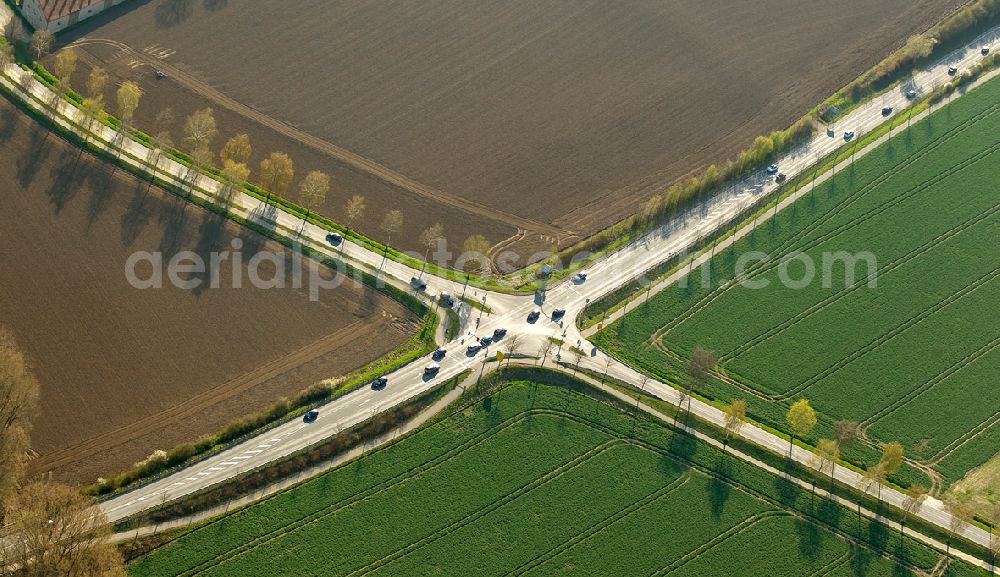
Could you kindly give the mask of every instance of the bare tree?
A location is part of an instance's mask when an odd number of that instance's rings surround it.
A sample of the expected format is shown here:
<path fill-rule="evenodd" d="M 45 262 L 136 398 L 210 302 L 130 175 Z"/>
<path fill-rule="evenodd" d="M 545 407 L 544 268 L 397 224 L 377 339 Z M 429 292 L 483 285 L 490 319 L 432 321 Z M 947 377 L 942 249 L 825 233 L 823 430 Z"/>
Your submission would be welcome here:
<path fill-rule="evenodd" d="M 507 359 L 507 365 L 509 366 L 511 358 L 518 352 L 520 345 L 521 338 L 519 334 L 510 334 L 504 341 L 504 345 L 505 355 Z"/>
<path fill-rule="evenodd" d="M 142 97 L 142 91 L 138 84 L 132 81 L 126 81 L 118 88 L 116 95 L 118 115 L 124 126 L 131 126 L 134 116 Z"/>
<path fill-rule="evenodd" d="M 303 219 L 303 228 L 312 210 L 319 207 L 325 202 L 326 196 L 330 188 L 330 177 L 325 173 L 318 171 L 310 171 L 300 184 L 299 191 L 300 201 L 307 210 L 307 212 Z"/>
<path fill-rule="evenodd" d="M 975 512 L 968 502 L 966 497 L 956 493 L 952 493 L 945 496 L 944 501 L 950 515 L 949 528 L 952 533 L 957 536 L 961 536 L 967 524 L 971 522 Z M 948 539 L 948 552 L 950 553 L 951 538 Z"/>
<path fill-rule="evenodd" d="M 191 155 L 191 161 L 188 166 L 182 181 L 187 183 L 189 194 L 192 194 L 197 183 L 200 174 L 199 169 L 211 166 L 214 162 L 215 154 L 206 146 L 200 146 L 193 151 Z"/>
<path fill-rule="evenodd" d="M 230 161 L 244 165 L 248 164 L 252 149 L 250 139 L 247 134 L 237 134 L 227 140 L 220 154 L 222 161 Z"/>
<path fill-rule="evenodd" d="M 422 268 L 421 277 L 425 271 L 430 252 L 438 247 L 440 242 L 444 239 L 443 232 L 443 225 L 439 223 L 435 223 L 427 228 L 420 234 L 419 241 L 420 245 L 425 249 L 424 260 L 424 264 Z"/>
<path fill-rule="evenodd" d="M 903 502 L 903 514 L 900 519 L 900 531 L 902 534 L 904 522 L 919 510 L 929 494 L 928 489 L 921 484 L 915 484 L 908 487 L 905 492 L 906 496 Z"/>
<path fill-rule="evenodd" d="M 288 155 L 282 152 L 273 152 L 267 157 L 260 162 L 261 185 L 268 193 L 266 203 L 270 202 L 270 195 L 282 196 L 286 194 L 289 187 L 294 176 L 294 163 Z"/>
<path fill-rule="evenodd" d="M 718 363 L 718 359 L 713 352 L 700 347 L 696 347 L 693 352 L 687 366 L 687 372 L 694 382 L 701 383 L 705 381 Z"/>
<path fill-rule="evenodd" d="M 348 224 L 348 229 L 355 227 L 359 221 L 363 218 L 366 209 L 366 205 L 364 196 L 355 194 L 347 202 L 345 211 Z"/>
<path fill-rule="evenodd" d="M 85 141 L 89 141 L 90 133 L 94 131 L 94 126 L 99 123 L 104 114 L 103 104 L 103 100 L 98 98 L 85 98 L 80 108 L 83 117 L 82 121 L 82 125 L 86 132 L 85 137 Z"/>
<path fill-rule="evenodd" d="M 0 519 L 2 516 L 5 504 L 14 490 L 23 470 L 29 442 L 28 434 L 37 404 L 39 385 L 32 373 L 24 356 L 18 349 L 13 336 L 7 329 L 0 327 Z"/>
<path fill-rule="evenodd" d="M 835 438 L 841 449 L 847 448 L 849 446 L 860 437 L 860 423 L 850 420 L 839 420 L 834 423 Z"/>
<path fill-rule="evenodd" d="M 479 234 L 475 234 L 468 237 L 463 244 L 463 253 L 460 259 L 462 263 L 462 267 L 465 272 L 483 274 L 488 274 L 491 270 L 488 254 L 492 245 L 487 238 Z"/>
<path fill-rule="evenodd" d="M 51 483 L 34 483 L 23 488 L 14 500 L 10 531 L 13 538 L 8 539 L 5 547 L 0 548 L 0 566 L 22 568 L 18 575 L 33 576 L 88 577 L 126 577 L 123 561 L 116 547 L 110 542 L 111 528 L 100 508 L 91 500 L 72 487 Z"/>
<path fill-rule="evenodd" d="M 205 108 L 195 112 L 186 119 L 184 126 L 184 141 L 192 151 L 204 148 L 209 148 L 212 141 L 218 133 L 217 126 L 212 108 Z"/>
<path fill-rule="evenodd" d="M 540 344 L 538 349 L 538 353 L 540 360 L 540 366 L 543 368 L 548 355 L 552 353 L 551 352 L 555 345 L 552 341 L 546 338 Z"/>
<path fill-rule="evenodd" d="M 388 251 L 393 235 L 398 233 L 402 230 L 404 219 L 403 213 L 399 210 L 391 210 L 385 214 L 381 223 L 380 228 L 387 236 L 382 262 L 380 265 L 380 271 L 387 257 Z"/>
<path fill-rule="evenodd" d="M 725 418 L 724 422 L 725 428 L 724 450 L 726 448 L 730 434 L 736 435 L 746 422 L 746 402 L 742 399 L 736 399 L 724 408 Z"/>
<path fill-rule="evenodd" d="M 574 357 L 574 375 L 578 371 L 584 355 L 584 352 L 580 349 L 575 346 L 572 350 Z"/>
<path fill-rule="evenodd" d="M 244 164 L 235 162 L 231 160 L 224 160 L 224 165 L 222 170 L 223 182 L 223 186 L 221 192 L 221 200 L 224 208 L 228 209 L 231 203 L 233 194 L 237 188 L 242 186 L 248 180 L 250 172 L 248 167 Z"/>
<path fill-rule="evenodd" d="M 173 144 L 169 131 L 162 131 L 153 136 L 152 138 L 148 161 L 154 168 L 158 167 L 160 158 L 165 150 L 172 148 Z"/>
<path fill-rule="evenodd" d="M 36 60 L 41 60 L 51 49 L 55 40 L 54 35 L 50 32 L 42 30 L 36 30 L 33 34 L 29 46 L 31 51 L 34 55 Z"/>
<path fill-rule="evenodd" d="M 885 471 L 883 466 L 879 463 L 866 469 L 863 475 L 863 489 L 865 492 L 869 492 L 873 486 L 877 486 L 877 497 L 880 503 L 881 489 L 885 479 Z"/>

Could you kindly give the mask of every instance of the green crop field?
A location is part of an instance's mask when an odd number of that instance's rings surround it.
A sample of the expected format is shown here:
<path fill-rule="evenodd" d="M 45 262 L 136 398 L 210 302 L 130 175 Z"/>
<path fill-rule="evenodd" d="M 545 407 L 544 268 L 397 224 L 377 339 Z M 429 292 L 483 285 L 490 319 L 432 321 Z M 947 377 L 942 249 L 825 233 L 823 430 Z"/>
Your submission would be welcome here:
<path fill-rule="evenodd" d="M 934 489 L 944 488 L 995 454 L 1000 446 L 1000 318 L 997 314 L 1000 291 L 1000 80 L 991 81 L 898 135 L 780 213 L 691 275 L 687 282 L 671 286 L 597 336 L 597 341 L 615 356 L 662 377 L 681 383 L 688 358 L 697 346 L 716 352 L 722 370 L 696 391 L 721 402 L 745 397 L 752 417 L 784 430 L 784 414 L 791 402 L 807 397 L 820 414 L 820 423 L 810 440 L 832 435 L 832 423 L 843 418 L 860 422 L 865 433 L 864 444 L 847 455 L 862 464 L 876 459 L 878 443 L 900 440 L 915 465 L 929 471 Z M 837 258 L 838 251 L 873 259 L 849 266 Z M 930 482 L 911 467 L 895 480 Z M 793 286 L 781 280 L 808 280 L 810 268 L 811 261 L 814 280 Z M 767 255 L 767 260 L 747 257 L 751 250 Z M 738 274 L 740 258 L 747 259 L 743 274 Z"/>
<path fill-rule="evenodd" d="M 937 565 L 941 555 L 877 523 L 869 523 L 850 511 L 649 419 L 639 419 L 581 393 L 546 385 L 515 383 L 394 443 L 294 488 L 197 528 L 132 563 L 130 573 L 135 576 L 366 575 L 424 575 L 489 576 L 517 575 L 712 576 L 725 574 L 774 577 L 812 575 L 916 575 Z M 982 574 L 968 565 L 953 561 L 945 575 L 962 577 Z"/>

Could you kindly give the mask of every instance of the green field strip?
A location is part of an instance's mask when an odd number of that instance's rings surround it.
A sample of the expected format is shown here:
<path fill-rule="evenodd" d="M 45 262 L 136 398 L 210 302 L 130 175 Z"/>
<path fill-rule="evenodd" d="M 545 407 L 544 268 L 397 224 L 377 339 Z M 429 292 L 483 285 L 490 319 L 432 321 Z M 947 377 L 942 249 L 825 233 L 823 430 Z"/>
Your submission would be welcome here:
<path fill-rule="evenodd" d="M 887 343 L 820 382 L 809 387 L 803 394 L 813 400 L 818 410 L 844 416 L 863 422 L 869 422 L 884 412 L 904 402 L 921 390 L 932 387 L 936 381 L 961 368 L 995 347 L 1000 328 L 993 325 L 977 304 L 990 302 L 991 293 L 984 292 L 975 299 L 964 301 L 947 316 L 928 326 L 923 326 Z M 996 286 L 992 294 L 1000 294 L 1000 282 Z M 872 382 L 880 384 L 877 390 L 871 389 Z M 978 421 L 966 424 L 970 427 L 975 426 Z"/>
<path fill-rule="evenodd" d="M 359 572 L 352 575 L 424 575 L 436 570 L 447 574 L 465 574 L 483 577 L 502 574 L 511 567 L 519 565 L 544 552 L 551 542 L 570 538 L 610 515 L 658 492 L 661 486 L 677 480 L 680 469 L 665 473 L 656 466 L 662 456 L 639 446 L 622 444 L 579 467 L 554 477 L 547 483 L 514 499 L 490 506 L 471 523 L 465 523 L 438 536 L 432 547 L 408 549 L 390 565 L 383 566 L 372 572 Z M 488 560 L 470 551 L 493 550 L 499 557 Z M 626 466 L 631 474 L 623 477 L 618 475 Z"/>
<path fill-rule="evenodd" d="M 754 381 L 771 389 L 781 382 L 797 383 L 788 387 L 782 398 L 803 393 L 830 379 L 843 381 L 852 367 L 866 364 L 871 357 L 888 363 L 882 351 L 890 349 L 905 352 L 901 344 L 927 340 L 926 335 L 940 331 L 937 325 L 946 325 L 954 329 L 953 317 L 969 318 L 973 328 L 991 320 L 982 315 L 983 306 L 989 307 L 990 298 L 1000 298 L 1000 282 L 994 277 L 955 300 L 931 322 L 910 325 L 894 336 L 823 377 L 801 386 L 802 382 L 822 370 L 825 349 L 835 363 L 851 356 L 851 350 L 869 334 L 887 333 L 914 309 L 931 308 L 953 295 L 969 289 L 968 277 L 950 273 L 949 266 L 962 268 L 978 276 L 981 268 L 988 267 L 989 246 L 984 242 L 991 234 L 992 223 L 981 220 L 976 229 L 961 230 L 962 238 L 953 237 L 952 242 L 940 245 L 938 251 L 925 253 L 903 267 L 884 273 L 879 290 L 863 290 L 821 312 L 804 324 L 788 328 L 765 346 L 729 363 L 727 368 L 738 374 L 752 376 Z M 926 282 L 927 270 L 943 271 L 934 286 Z M 973 347 L 963 349 L 962 356 L 982 344 L 977 342 Z M 794 363 L 788 363 L 789 351 L 794 351 Z"/>
<path fill-rule="evenodd" d="M 445 469 L 435 469 L 351 505 L 313 520 L 307 525 L 269 535 L 266 548 L 258 546 L 227 558 L 195 574 L 218 575 L 246 575 L 251 569 L 274 555 L 275 550 L 297 562 L 306 563 L 317 547 L 337 546 L 337 541 L 350 538 L 332 527 L 347 527 L 349 533 L 362 534 L 373 530 L 372 522 L 376 519 L 381 539 L 352 544 L 356 558 L 379 559 L 393 550 L 385 541 L 407 543 L 420 538 L 429 526 L 447 525 L 478 510 L 488 503 L 500 500 L 565 467 L 576 466 L 593 456 L 597 438 L 603 439 L 600 451 L 619 441 L 607 440 L 595 430 L 574 430 L 576 434 L 553 439 L 544 447 L 538 448 L 529 455 L 517 450 L 523 443 L 529 421 L 522 420 L 519 427 L 508 428 L 490 438 L 489 446 L 480 445 L 464 452 Z M 415 506 L 425 502 L 432 503 L 444 497 L 444 505 L 415 517 L 407 507 L 400 507 L 400 503 Z M 466 483 L 479 487 L 476 492 L 454 491 L 442 496 L 441 488 L 455 487 L 455 474 Z M 301 547 L 302 533 L 307 530 L 315 534 L 335 533 L 321 543 L 310 542 L 311 547 Z M 557 431 L 557 419 L 547 414 L 533 417 L 537 427 L 544 420 L 550 421 L 545 429 Z M 507 452 L 522 458 L 506 462 L 488 459 L 494 451 Z M 343 561 L 333 567 L 343 574 L 352 570 Z"/>
<path fill-rule="evenodd" d="M 814 525 L 790 515 L 770 515 L 759 519 L 741 528 L 738 541 L 728 538 L 719 540 L 692 558 L 665 568 L 653 576 L 671 575 L 680 577 L 724 574 L 726 567 L 738 568 L 741 575 L 769 577 L 799 577 L 810 574 L 840 558 L 849 551 L 848 544 Z M 808 539 L 791 538 L 800 532 L 808 532 Z M 769 551 L 767 556 L 760 555 L 763 550 Z"/>
<path fill-rule="evenodd" d="M 659 500 L 653 506 L 641 508 L 631 516 L 628 523 L 618 523 L 604 528 L 584 542 L 575 542 L 556 556 L 530 571 L 530 575 L 560 575 L 578 568 L 587 568 L 585 573 L 593 575 L 647 575 L 661 567 L 664 563 L 694 549 L 720 532 L 724 532 L 748 518 L 770 509 L 768 505 L 740 490 L 735 491 L 724 481 L 698 472 L 682 487 Z M 691 505 L 705 499 L 706 494 L 713 500 L 710 507 L 696 507 Z"/>
<path fill-rule="evenodd" d="M 550 548 L 541 554 L 527 561 L 514 569 L 504 573 L 504 577 L 512 577 L 526 574 L 549 562 L 553 558 L 592 539 L 597 535 L 627 520 L 631 521 L 637 513 L 652 506 L 671 495 L 680 487 L 690 480 L 690 474 L 686 473 L 670 483 L 658 489 L 652 493 L 620 510 L 612 513 L 568 539 Z"/>
<path fill-rule="evenodd" d="M 825 378 L 845 366 L 883 345 L 929 318 L 946 310 L 951 304 L 964 297 L 1000 276 L 1000 268 L 988 272 L 971 283 L 945 299 L 937 301 L 904 320 L 849 354 L 842 356 L 789 391 L 784 397 L 786 399 L 799 393 L 807 387 Z M 835 346 L 841 341 L 837 341 L 828 344 L 829 350 L 827 357 L 837 358 Z M 801 347 L 796 352 L 801 355 Z"/>
<path fill-rule="evenodd" d="M 911 444 L 927 438 L 927 448 L 921 457 L 937 458 L 941 455 L 961 448 L 963 439 L 968 441 L 991 424 L 1000 419 L 1000 387 L 980 388 L 977 384 L 991 381 L 1000 371 L 1000 337 L 987 352 L 935 382 L 932 387 L 921 390 L 919 394 L 886 412 L 869 426 L 869 432 L 883 439 L 900 439 Z M 924 421 L 920 431 L 913 431 L 908 424 L 917 420 Z M 928 415 L 936 417 L 929 420 Z"/>

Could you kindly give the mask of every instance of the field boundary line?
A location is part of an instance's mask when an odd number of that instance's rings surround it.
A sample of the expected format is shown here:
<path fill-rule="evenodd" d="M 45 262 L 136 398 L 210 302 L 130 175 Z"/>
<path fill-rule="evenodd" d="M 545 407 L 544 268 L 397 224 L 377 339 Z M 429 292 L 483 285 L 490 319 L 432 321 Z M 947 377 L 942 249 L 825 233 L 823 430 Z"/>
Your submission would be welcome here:
<path fill-rule="evenodd" d="M 788 250 L 798 242 L 807 238 L 824 224 L 842 212 L 851 205 L 932 152 L 959 136 L 976 123 L 993 115 L 1000 107 L 998 102 L 975 116 L 958 125 L 954 126 L 927 145 L 915 151 L 905 159 L 849 195 L 840 203 L 830 208 L 809 225 L 791 236 L 776 247 L 768 254 L 778 254 Z M 704 297 L 681 315 L 670 321 L 660 330 L 666 332 L 685 322 L 706 306 L 743 280 L 753 278 L 776 267 L 780 264 L 773 261 L 755 263 L 740 277 L 735 278 Z M 817 241 L 822 242 L 822 237 L 818 237 Z"/>
<path fill-rule="evenodd" d="M 682 487 L 691 479 L 690 471 L 680 475 L 672 482 L 656 490 L 622 510 L 611 514 L 560 544 L 556 545 L 540 555 L 527 561 L 520 566 L 507 572 L 503 577 L 508 577 L 527 573 L 585 542 L 604 530 L 655 503 Z"/>

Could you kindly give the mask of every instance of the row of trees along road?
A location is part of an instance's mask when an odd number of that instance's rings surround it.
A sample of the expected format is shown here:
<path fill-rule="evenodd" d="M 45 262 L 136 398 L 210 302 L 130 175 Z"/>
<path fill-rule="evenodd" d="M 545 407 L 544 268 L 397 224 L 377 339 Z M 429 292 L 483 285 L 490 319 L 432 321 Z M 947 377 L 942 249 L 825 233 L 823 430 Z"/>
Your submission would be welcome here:
<path fill-rule="evenodd" d="M 833 438 L 820 438 L 813 449 L 816 460 L 815 465 L 821 474 L 829 468 L 830 483 L 833 483 L 837 465 L 841 458 L 842 451 L 863 437 L 862 427 L 857 421 L 841 420 L 833 424 Z M 866 491 L 876 490 L 877 499 L 881 501 L 881 490 L 887 478 L 900 470 L 904 462 L 904 447 L 899 441 L 882 444 L 882 453 L 878 462 L 866 468 L 863 474 L 864 483 L 862 488 Z M 687 366 L 687 386 L 681 389 L 681 408 L 686 403 L 689 412 L 693 385 L 703 383 L 713 375 L 718 376 L 722 374 L 718 369 L 718 359 L 714 353 L 700 347 L 694 349 Z M 800 399 L 791 404 L 786 414 L 786 419 L 790 432 L 789 456 L 796 438 L 804 439 L 817 425 L 817 414 L 807 399 Z M 951 533 L 959 533 L 965 524 L 973 521 L 976 513 L 967 495 L 948 491 L 942 498 L 951 516 Z M 726 443 L 730 436 L 737 434 L 747 420 L 745 399 L 736 399 L 723 408 Z M 919 484 L 913 484 L 904 490 L 905 497 L 902 508 L 904 514 L 900 518 L 900 531 L 907 519 L 917 512 L 931 492 L 928 488 Z M 1000 501 L 984 514 L 990 522 L 991 534 L 990 549 L 994 564 L 1000 556 Z"/>
<path fill-rule="evenodd" d="M 0 522 L 0 575 L 24 577 L 124 577 L 126 573 L 122 558 L 115 546 L 108 542 L 111 529 L 100 510 L 92 500 L 82 495 L 74 488 L 43 479 L 26 479 L 25 472 L 31 422 L 37 415 L 38 384 L 10 332 L 0 326 Z"/>
<path fill-rule="evenodd" d="M 181 145 L 190 157 L 189 168 L 182 178 L 190 195 L 202 170 L 217 172 L 223 185 L 219 201 L 224 208 L 228 208 L 236 191 L 251 181 L 250 159 L 253 149 L 248 134 L 236 134 L 225 142 L 218 154 L 218 164 L 213 146 L 220 132 L 212 108 L 204 108 L 191 114 L 183 121 Z M 295 176 L 295 163 L 287 153 L 274 151 L 260 161 L 256 184 L 266 192 L 265 205 L 271 206 L 273 196 L 284 197 L 288 194 Z M 110 77 L 102 67 L 93 67 L 89 73 L 80 107 L 84 115 L 86 129 L 91 130 L 106 114 L 105 92 Z M 306 211 L 303 220 L 303 226 L 313 212 L 325 206 L 331 183 L 330 175 L 318 170 L 311 170 L 299 183 L 296 199 Z M 134 81 L 123 81 L 117 91 L 114 112 L 119 120 L 116 129 L 115 144 L 120 144 L 130 130 L 142 96 L 142 89 Z M 474 234 L 464 241 L 461 268 L 469 273 L 488 274 L 491 270 L 489 254 L 491 243 L 483 235 Z M 67 47 L 54 54 L 54 73 L 57 83 L 54 97 L 65 98 L 69 95 L 72 77 L 76 71 L 78 57 L 74 47 Z M 150 137 L 150 164 L 157 165 L 165 151 L 175 147 L 169 130 L 174 121 L 172 112 L 164 109 L 157 117 L 155 135 Z M 390 247 L 394 236 L 404 230 L 404 213 L 397 209 L 391 209 L 382 216 L 380 227 L 386 249 Z M 426 228 L 418 237 L 425 261 L 444 239 L 444 228 L 439 222 Z M 366 206 L 364 195 L 353 195 L 345 204 L 344 221 L 349 231 L 365 218 Z M 35 33 L 30 47 L 37 59 L 45 56 L 52 46 L 52 38 L 46 33 Z M 12 52 L 7 56 L 0 52 L 0 58 L 12 60 Z"/>

